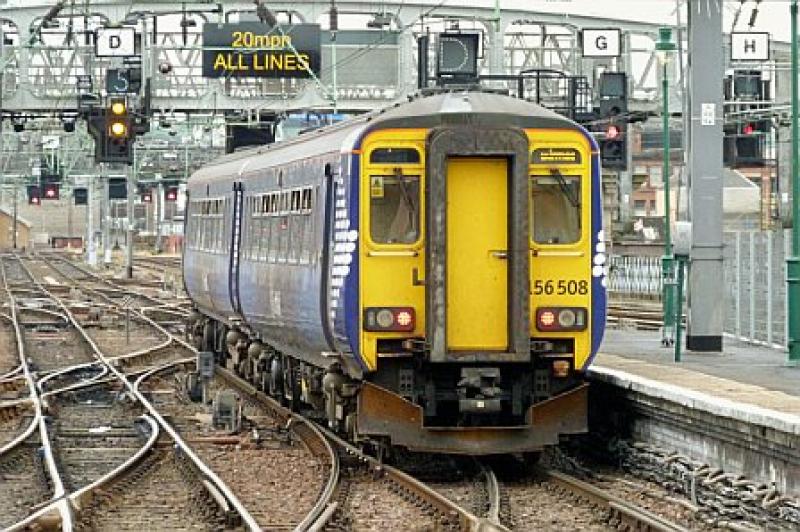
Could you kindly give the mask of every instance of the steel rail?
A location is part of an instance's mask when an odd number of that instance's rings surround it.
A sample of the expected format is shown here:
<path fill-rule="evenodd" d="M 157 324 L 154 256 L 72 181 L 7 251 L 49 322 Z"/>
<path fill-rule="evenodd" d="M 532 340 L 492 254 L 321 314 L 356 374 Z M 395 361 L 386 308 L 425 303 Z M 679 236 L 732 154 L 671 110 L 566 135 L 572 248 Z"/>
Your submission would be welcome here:
<path fill-rule="evenodd" d="M 83 273 L 87 276 L 100 283 L 108 285 L 110 290 L 116 291 L 124 293 L 128 293 L 147 300 L 156 305 L 162 304 L 163 302 L 149 295 L 117 285 L 112 281 L 70 261 L 62 256 L 48 257 L 44 254 L 38 255 L 48 264 L 55 260 L 59 261 Z M 52 265 L 51 267 L 62 276 L 74 282 L 76 282 Z M 107 299 L 111 300 L 112 298 L 106 294 L 100 289 L 93 289 Z"/>
<path fill-rule="evenodd" d="M 492 468 L 485 463 L 479 462 L 480 469 L 485 478 L 485 487 L 489 504 L 486 518 L 490 523 L 499 527 L 503 527 L 500 521 L 500 490 L 497 478 Z"/>
<path fill-rule="evenodd" d="M 266 408 L 284 424 L 291 421 L 290 427 L 299 437 L 309 451 L 313 453 L 314 441 L 321 444 L 329 461 L 330 469 L 328 480 L 322 490 L 314 506 L 297 525 L 294 530 L 299 532 L 310 530 L 320 529 L 332 514 L 332 507 L 335 508 L 333 497 L 340 480 L 340 468 L 339 455 L 332 447 L 329 440 L 319 429 L 316 425 L 303 417 L 292 413 L 245 381 L 226 369 L 217 367 L 214 371 L 223 378 L 226 382 Z"/>
<path fill-rule="evenodd" d="M 203 476 L 222 493 L 227 500 L 240 516 L 250 530 L 259 530 L 257 523 L 238 499 L 224 483 L 194 452 L 191 448 L 149 401 L 137 390 L 126 376 L 116 368 L 79 323 L 63 300 L 53 295 L 38 282 L 34 279 L 34 284 L 56 303 L 64 312 L 70 322 L 89 345 L 100 362 L 108 368 L 127 389 L 144 407 L 170 437 Z M 150 320 L 149 321 L 163 333 L 171 337 L 169 333 Z"/>
<path fill-rule="evenodd" d="M 150 416 L 144 415 L 139 418 L 144 419 L 150 427 L 151 433 L 149 438 L 137 452 L 111 471 L 96 481 L 65 496 L 58 501 L 54 501 L 21 521 L 6 529 L 7 532 L 30 530 L 40 524 L 39 520 L 53 510 L 55 506 L 64 500 L 68 500 L 72 508 L 79 510 L 84 506 L 90 503 L 96 493 L 116 480 L 118 476 L 136 466 L 154 446 L 160 434 L 158 425 Z"/>
<path fill-rule="evenodd" d="M 276 401 L 226 369 L 217 367 L 216 372 L 252 398 L 261 402 L 274 411 L 278 412 L 297 423 L 301 423 L 314 427 L 328 440 L 346 452 L 355 456 L 367 464 L 377 473 L 384 474 L 395 483 L 412 492 L 430 504 L 443 515 L 457 517 L 462 530 L 474 532 L 508 531 L 501 523 L 479 518 L 468 510 L 458 505 L 430 487 L 398 469 L 383 463 L 354 446 L 329 430 L 282 406 Z M 335 512 L 335 503 L 329 502 L 323 505 L 320 498 L 317 505 L 320 512 L 315 520 L 305 529 L 298 526 L 297 530 L 322 530 L 327 522 Z"/>
<path fill-rule="evenodd" d="M 659 532 L 686 532 L 690 530 L 660 516 L 608 493 L 593 485 L 560 472 L 539 468 L 540 472 L 548 480 L 584 499 L 595 505 L 606 508 L 630 530 L 635 530 Z"/>
<path fill-rule="evenodd" d="M 384 474 L 394 482 L 399 485 L 418 495 L 444 515 L 450 515 L 458 517 L 461 529 L 470 532 L 508 532 L 506 528 L 499 524 L 489 522 L 476 516 L 468 510 L 458 505 L 430 487 L 400 470 L 388 465 L 365 453 L 326 428 L 315 423 L 296 413 L 290 411 L 262 392 L 258 391 L 248 383 L 224 368 L 217 367 L 215 371 L 234 382 L 241 384 L 242 389 L 250 389 L 250 395 L 277 412 L 281 412 L 289 418 L 313 426 L 329 440 L 347 452 L 356 456 L 368 464 L 377 472 Z M 318 519 L 311 525 L 310 529 L 321 530 L 329 518 L 336 512 L 328 504 Z M 175 335 L 171 335 L 175 341 L 196 353 L 197 349 L 183 339 Z"/>
<path fill-rule="evenodd" d="M 54 459 L 49 433 L 42 411 L 42 404 L 37 389 L 35 380 L 28 365 L 21 331 L 17 314 L 17 305 L 16 300 L 8 284 L 5 269 L 5 264 L 3 260 L 1 269 L 3 285 L 8 295 L 11 320 L 14 330 L 18 353 L 22 367 L 29 389 L 30 397 L 34 407 L 34 422 L 38 425 L 43 453 L 48 475 L 53 485 L 52 499 L 62 498 L 65 493 L 64 485 Z M 70 532 L 74 529 L 71 509 L 65 500 L 60 500 L 55 505 L 61 521 L 62 532 Z M 27 271 L 21 261 L 19 261 L 21 266 Z"/>
<path fill-rule="evenodd" d="M 31 436 L 38 427 L 38 420 L 35 416 L 31 421 L 31 422 L 25 430 L 12 440 L 0 448 L 0 457 L 1 457 L 21 444 Z M 31 398 L 27 398 L 19 401 L 29 402 L 33 407 L 33 401 Z"/>
<path fill-rule="evenodd" d="M 10 382 L 24 377 L 24 375 L 19 375 L 22 371 L 22 366 L 20 365 L 11 370 L 4 374 L 0 375 L 0 383 L 6 382 Z M 4 314 L 2 317 L 6 317 Z"/>

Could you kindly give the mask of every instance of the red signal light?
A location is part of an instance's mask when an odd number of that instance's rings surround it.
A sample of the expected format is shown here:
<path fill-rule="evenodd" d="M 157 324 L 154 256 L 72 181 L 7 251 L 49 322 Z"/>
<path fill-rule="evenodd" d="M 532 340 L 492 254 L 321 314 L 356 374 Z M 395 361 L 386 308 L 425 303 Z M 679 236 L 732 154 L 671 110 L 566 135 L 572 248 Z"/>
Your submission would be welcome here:
<path fill-rule="evenodd" d="M 40 203 L 40 198 L 37 196 L 33 196 L 29 198 L 29 204 L 35 205 L 39 205 Z"/>
<path fill-rule="evenodd" d="M 147 203 L 151 203 L 152 201 L 152 194 L 148 192 L 147 193 L 143 193 L 141 197 L 142 202 Z"/>
<path fill-rule="evenodd" d="M 45 184 L 43 191 L 44 199 L 53 200 L 59 199 L 59 186 L 56 184 Z"/>
<path fill-rule="evenodd" d="M 173 187 L 166 189 L 165 193 L 165 197 L 166 201 L 176 201 L 178 196 L 178 189 Z"/>
<path fill-rule="evenodd" d="M 619 126 L 612 124 L 607 127 L 606 134 L 606 140 L 612 140 L 617 139 L 621 134 L 621 130 Z"/>
<path fill-rule="evenodd" d="M 742 130 L 744 134 L 749 135 L 754 133 L 755 131 L 755 127 L 751 124 L 749 123 L 744 125 L 743 130 Z"/>

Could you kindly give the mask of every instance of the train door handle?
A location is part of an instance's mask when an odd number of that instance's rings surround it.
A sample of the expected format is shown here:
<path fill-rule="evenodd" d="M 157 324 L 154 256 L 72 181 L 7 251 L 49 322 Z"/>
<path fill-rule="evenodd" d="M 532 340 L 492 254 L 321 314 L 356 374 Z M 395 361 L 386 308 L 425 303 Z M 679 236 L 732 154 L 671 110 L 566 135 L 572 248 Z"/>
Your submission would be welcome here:
<path fill-rule="evenodd" d="M 508 257 L 508 252 L 505 250 L 492 250 L 491 252 L 490 250 L 490 255 L 494 257 L 502 260 L 506 260 Z"/>
<path fill-rule="evenodd" d="M 413 267 L 415 268 L 412 268 L 412 285 L 415 286 L 425 286 L 426 282 L 424 279 L 420 279 L 419 274 L 419 270 L 417 267 Z"/>

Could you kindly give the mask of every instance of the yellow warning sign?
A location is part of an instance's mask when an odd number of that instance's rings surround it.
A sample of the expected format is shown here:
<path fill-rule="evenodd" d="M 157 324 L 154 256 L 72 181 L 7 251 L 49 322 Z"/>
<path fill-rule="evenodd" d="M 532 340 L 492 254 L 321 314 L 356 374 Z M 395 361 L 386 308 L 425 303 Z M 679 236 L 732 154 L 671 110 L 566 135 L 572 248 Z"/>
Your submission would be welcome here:
<path fill-rule="evenodd" d="M 371 176 L 370 181 L 370 194 L 372 198 L 384 198 L 384 185 L 383 176 Z"/>

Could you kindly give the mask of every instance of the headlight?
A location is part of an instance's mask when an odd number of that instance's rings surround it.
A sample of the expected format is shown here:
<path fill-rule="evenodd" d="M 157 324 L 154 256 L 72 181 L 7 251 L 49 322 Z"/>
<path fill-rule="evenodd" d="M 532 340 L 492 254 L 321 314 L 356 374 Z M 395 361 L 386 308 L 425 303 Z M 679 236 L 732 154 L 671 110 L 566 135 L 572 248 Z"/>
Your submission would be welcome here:
<path fill-rule="evenodd" d="M 543 332 L 560 331 L 581 331 L 586 329 L 587 325 L 587 309 L 575 307 L 549 307 L 543 308 L 541 307 L 536 309 L 536 326 L 538 330 Z"/>
<path fill-rule="evenodd" d="M 371 307 L 364 310 L 364 330 L 371 331 L 413 332 L 415 326 L 415 310 L 410 307 Z"/>

